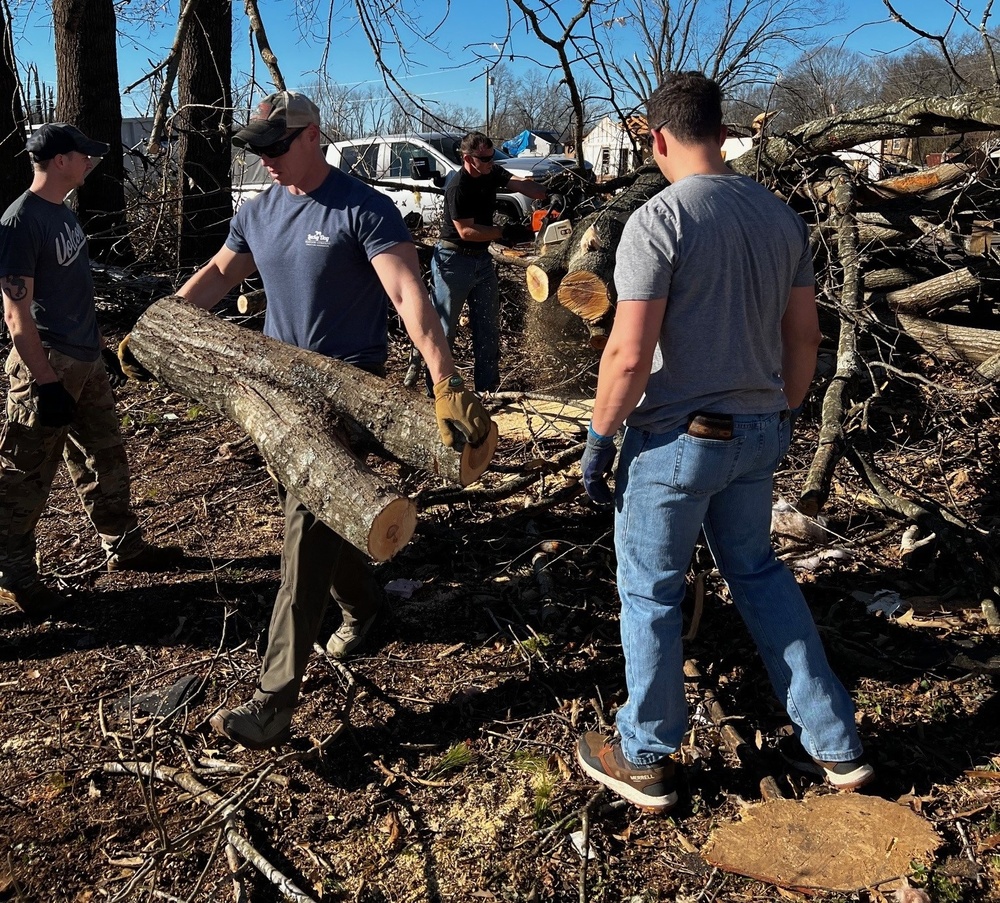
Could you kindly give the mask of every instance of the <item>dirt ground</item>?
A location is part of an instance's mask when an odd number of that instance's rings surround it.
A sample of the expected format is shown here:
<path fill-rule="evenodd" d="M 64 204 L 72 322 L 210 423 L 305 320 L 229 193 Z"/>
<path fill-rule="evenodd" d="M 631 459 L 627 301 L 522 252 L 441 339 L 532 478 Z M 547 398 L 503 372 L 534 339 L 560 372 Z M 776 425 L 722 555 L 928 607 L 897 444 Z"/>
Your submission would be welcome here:
<path fill-rule="evenodd" d="M 739 820 L 769 773 L 790 798 L 829 792 L 789 774 L 773 748 L 786 717 L 772 695 L 761 664 L 703 548 L 695 557 L 692 586 L 704 585 L 704 607 L 691 603 L 686 651 L 703 676 L 688 683 L 692 726 L 682 753 L 682 803 L 669 818 L 654 817 L 599 794 L 573 763 L 578 733 L 608 723 L 624 696 L 610 516 L 581 499 L 573 470 L 544 474 L 508 499 L 433 505 L 436 482 L 376 465 L 425 503 L 413 542 L 377 571 L 380 582 L 420 581 L 410 598 L 397 595 L 361 655 L 340 668 L 317 654 L 310 665 L 290 744 L 268 753 L 245 751 L 216 736 L 207 725 L 213 710 L 251 694 L 278 580 L 282 518 L 260 455 L 233 424 L 154 384 L 129 384 L 118 396 L 132 466 L 134 503 L 149 538 L 185 547 L 185 568 L 165 575 L 106 573 L 97 541 L 62 471 L 38 530 L 43 572 L 73 598 L 73 616 L 36 625 L 8 610 L 0 618 L 0 901 L 237 900 L 221 832 L 226 818 L 281 874 L 313 899 L 365 901 L 733 901 L 806 899 L 801 893 L 714 869 L 699 855 L 714 828 Z M 938 902 L 1000 900 L 1000 642 L 981 605 L 999 597 L 982 556 L 997 553 L 1000 420 L 995 397 L 956 369 L 915 358 L 923 378 L 887 382 L 855 433 L 895 490 L 947 507 L 965 538 L 903 563 L 899 550 L 903 525 L 871 505 L 871 491 L 846 462 L 840 465 L 825 515 L 830 533 L 823 545 L 788 552 L 812 568 L 797 570 L 834 665 L 857 702 L 861 732 L 880 775 L 873 794 L 905 803 L 935 827 L 943 842 L 931 865 L 913 865 L 908 878 Z M 506 389 L 568 395 L 585 392 L 595 362 L 578 329 L 508 286 Z M 533 439 L 503 437 L 489 487 L 571 446 L 580 436 Z M 793 500 L 816 446 L 818 405 L 814 395 L 778 482 L 780 495 Z M 752 748 L 742 763 L 705 712 L 708 689 Z M 166 717 L 142 697 L 186 679 L 194 697 Z M 244 867 L 248 901 L 285 899 L 274 882 Z M 884 589 L 909 604 L 889 615 L 868 611 L 869 596 Z M 114 339 L 128 330 L 128 313 L 109 301 L 101 312 Z M 821 902 L 882 899 L 880 890 L 815 894 Z M 170 768 L 183 770 L 223 800 L 170 780 Z M 157 781 L 127 773 L 134 761 L 161 768 Z M 405 369 L 403 342 L 394 342 L 391 381 Z M 584 823 L 591 853 L 585 864 L 578 847 Z M 337 626 L 331 611 L 321 641 Z"/>

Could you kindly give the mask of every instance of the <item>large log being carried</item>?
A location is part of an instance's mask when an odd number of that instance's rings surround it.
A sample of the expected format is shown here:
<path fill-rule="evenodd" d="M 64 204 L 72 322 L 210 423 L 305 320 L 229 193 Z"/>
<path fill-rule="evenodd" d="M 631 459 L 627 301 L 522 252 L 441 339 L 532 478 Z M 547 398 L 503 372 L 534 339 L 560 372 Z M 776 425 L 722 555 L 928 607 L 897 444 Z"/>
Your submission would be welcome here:
<path fill-rule="evenodd" d="M 344 538 L 379 562 L 389 559 L 411 539 L 416 525 L 416 505 L 380 481 L 350 449 L 348 443 L 374 446 L 381 453 L 465 487 L 476 480 L 487 470 L 498 440 L 495 425 L 483 445 L 452 450 L 441 444 L 432 399 L 391 385 L 351 365 L 262 336 L 195 307 L 173 296 L 154 303 L 136 323 L 128 345 L 135 358 L 163 384 L 216 410 L 241 425 L 254 440 L 271 470 L 311 511 Z"/>

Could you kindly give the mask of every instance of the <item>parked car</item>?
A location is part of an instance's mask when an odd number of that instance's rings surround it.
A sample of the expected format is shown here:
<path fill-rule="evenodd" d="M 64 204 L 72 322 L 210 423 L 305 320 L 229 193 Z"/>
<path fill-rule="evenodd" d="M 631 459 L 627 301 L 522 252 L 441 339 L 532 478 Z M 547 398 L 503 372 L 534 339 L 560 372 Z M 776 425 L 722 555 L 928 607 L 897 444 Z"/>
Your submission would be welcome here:
<path fill-rule="evenodd" d="M 392 186 L 375 184 L 376 188 L 391 197 L 411 226 L 439 219 L 443 208 L 443 194 L 425 189 L 431 186 L 443 188 L 462 166 L 459 145 L 463 135 L 455 133 L 431 132 L 405 135 L 376 136 L 335 142 L 328 147 L 325 158 L 331 165 L 366 181 L 396 183 Z M 565 170 L 558 158 L 512 158 L 496 147 L 494 160 L 514 177 L 540 179 Z M 497 213 L 519 221 L 531 215 L 532 201 L 519 193 L 502 193 L 498 195 Z"/>

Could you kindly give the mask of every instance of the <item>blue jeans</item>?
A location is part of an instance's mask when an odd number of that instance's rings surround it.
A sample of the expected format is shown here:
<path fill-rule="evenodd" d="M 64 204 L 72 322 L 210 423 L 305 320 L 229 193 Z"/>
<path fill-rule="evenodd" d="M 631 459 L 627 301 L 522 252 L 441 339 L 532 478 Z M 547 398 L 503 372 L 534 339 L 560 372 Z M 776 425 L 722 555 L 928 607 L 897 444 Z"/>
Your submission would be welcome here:
<path fill-rule="evenodd" d="M 685 575 L 701 528 L 738 611 L 757 645 L 778 698 L 782 700 L 807 752 L 823 761 L 850 761 L 863 752 L 855 727 L 853 701 L 830 668 L 809 609 L 792 574 L 776 557 L 769 539 L 774 470 L 789 447 L 789 421 L 777 414 L 735 417 L 734 436 L 729 441 L 695 438 L 681 428 L 662 434 L 627 429 L 617 467 L 615 540 L 628 699 L 616 716 L 626 758 L 644 767 L 679 749 L 686 728 L 687 708 L 684 695 L 681 604 L 685 594 Z"/>
<path fill-rule="evenodd" d="M 432 283 L 431 299 L 449 341 L 452 346 L 463 306 L 468 301 L 474 360 L 474 385 L 477 392 L 495 391 L 499 384 L 499 327 L 498 282 L 492 259 L 488 252 L 471 256 L 436 245 L 434 249 L 431 263 Z"/>

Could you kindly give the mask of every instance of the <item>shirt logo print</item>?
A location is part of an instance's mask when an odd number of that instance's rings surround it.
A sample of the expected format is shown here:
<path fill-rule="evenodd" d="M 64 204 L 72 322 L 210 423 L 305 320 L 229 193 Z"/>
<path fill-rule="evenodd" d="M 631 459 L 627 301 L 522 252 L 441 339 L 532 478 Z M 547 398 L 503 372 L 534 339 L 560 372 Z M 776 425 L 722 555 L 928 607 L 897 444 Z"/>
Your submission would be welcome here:
<path fill-rule="evenodd" d="M 305 242 L 307 246 L 326 248 L 330 246 L 330 237 L 324 234 L 319 230 L 316 231 L 307 235 Z"/>
<path fill-rule="evenodd" d="M 58 265 L 65 267 L 71 265 L 78 257 L 86 242 L 86 237 L 80 225 L 76 224 L 75 228 L 71 228 L 68 223 L 63 223 L 65 235 L 57 235 L 55 239 L 55 252 Z"/>

